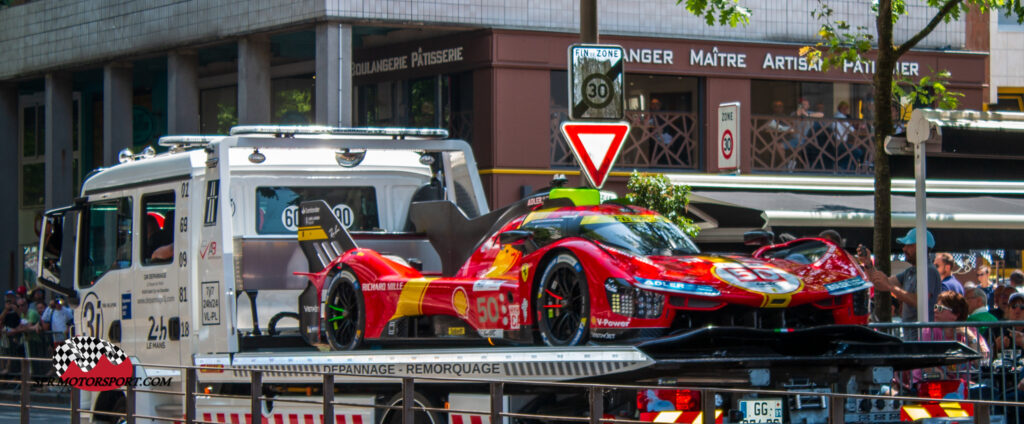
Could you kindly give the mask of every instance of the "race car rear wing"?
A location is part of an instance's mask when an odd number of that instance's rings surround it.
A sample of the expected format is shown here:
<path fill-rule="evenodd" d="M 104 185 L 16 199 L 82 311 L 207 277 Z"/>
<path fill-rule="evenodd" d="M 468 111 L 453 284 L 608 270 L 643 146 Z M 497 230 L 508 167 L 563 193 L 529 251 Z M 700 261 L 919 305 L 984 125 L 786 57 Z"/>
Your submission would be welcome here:
<path fill-rule="evenodd" d="M 307 260 L 310 273 L 316 273 L 322 270 L 337 257 L 352 249 L 357 247 L 355 242 L 332 210 L 324 200 L 301 201 L 300 208 L 300 218 L 298 230 L 298 240 L 303 253 Z"/>
<path fill-rule="evenodd" d="M 453 275 L 482 243 L 510 221 L 535 209 L 557 207 L 574 206 L 573 201 L 567 198 L 550 199 L 547 193 L 539 193 L 528 197 L 502 208 L 472 219 L 468 218 L 462 210 L 452 202 L 447 200 L 413 202 L 409 209 L 409 218 L 413 223 L 417 232 L 424 232 L 441 259 L 443 275 Z"/>

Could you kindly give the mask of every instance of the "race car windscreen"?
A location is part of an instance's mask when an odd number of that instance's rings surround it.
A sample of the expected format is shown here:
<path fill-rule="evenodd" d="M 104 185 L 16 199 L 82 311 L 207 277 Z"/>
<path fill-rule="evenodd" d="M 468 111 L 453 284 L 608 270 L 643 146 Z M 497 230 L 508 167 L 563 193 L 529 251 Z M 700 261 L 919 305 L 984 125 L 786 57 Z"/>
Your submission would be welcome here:
<path fill-rule="evenodd" d="M 299 205 L 302 201 L 313 200 L 325 200 L 346 229 L 353 232 L 364 231 L 381 231 L 378 213 L 375 188 L 370 186 L 356 187 L 264 187 L 256 187 L 256 204 L 257 208 L 256 225 L 256 234 L 296 234 L 299 220 Z"/>
<path fill-rule="evenodd" d="M 647 256 L 672 256 L 699 253 L 699 249 L 677 226 L 661 216 L 655 215 L 591 215 L 582 217 L 580 229 L 580 236 L 640 255 Z"/>
<path fill-rule="evenodd" d="M 821 241 L 813 240 L 806 240 L 792 243 L 783 247 L 769 249 L 764 251 L 761 255 L 766 258 L 784 259 L 796 262 L 802 264 L 808 264 L 816 262 L 829 251 L 829 246 Z"/>

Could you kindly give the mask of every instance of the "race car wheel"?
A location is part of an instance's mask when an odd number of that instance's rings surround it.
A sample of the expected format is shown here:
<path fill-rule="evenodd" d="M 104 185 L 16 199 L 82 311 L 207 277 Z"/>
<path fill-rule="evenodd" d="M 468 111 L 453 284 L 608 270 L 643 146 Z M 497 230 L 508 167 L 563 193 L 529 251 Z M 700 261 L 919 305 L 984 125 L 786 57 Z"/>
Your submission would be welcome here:
<path fill-rule="evenodd" d="M 325 331 L 331 348 L 335 350 L 352 350 L 359 346 L 363 338 L 365 323 L 365 315 L 364 302 L 359 283 L 354 274 L 348 270 L 343 270 L 333 277 L 328 287 L 328 291 L 324 306 Z"/>
<path fill-rule="evenodd" d="M 551 260 L 543 271 L 535 302 L 538 329 L 543 343 L 550 346 L 573 346 L 585 343 L 588 335 L 590 314 L 587 281 L 582 265 L 576 257 L 568 253 L 562 253 Z"/>

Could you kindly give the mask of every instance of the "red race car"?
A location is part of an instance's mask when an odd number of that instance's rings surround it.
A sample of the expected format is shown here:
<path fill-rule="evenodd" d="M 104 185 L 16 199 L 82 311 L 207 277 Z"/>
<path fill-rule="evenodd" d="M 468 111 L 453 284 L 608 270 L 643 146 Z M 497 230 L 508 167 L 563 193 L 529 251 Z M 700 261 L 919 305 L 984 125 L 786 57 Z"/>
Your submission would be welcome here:
<path fill-rule="evenodd" d="M 424 273 L 402 259 L 357 247 L 323 201 L 303 202 L 298 238 L 310 265 L 310 283 L 300 297 L 302 333 L 309 344 L 327 344 L 335 350 L 354 349 L 364 342 L 396 339 L 483 338 L 493 342 L 540 343 L 556 346 L 578 345 L 588 341 L 621 340 L 658 336 L 668 331 L 713 325 L 767 328 L 797 328 L 834 324 L 866 324 L 870 283 L 853 257 L 831 242 L 815 238 L 798 239 L 784 244 L 762 247 L 752 255 L 703 254 L 681 230 L 661 215 L 639 207 L 597 202 L 598 191 L 587 189 L 555 189 L 471 220 L 449 201 L 416 202 L 410 208 L 410 219 L 438 251 L 444 269 L 442 273 Z M 326 299 L 320 299 L 326 285 Z"/>

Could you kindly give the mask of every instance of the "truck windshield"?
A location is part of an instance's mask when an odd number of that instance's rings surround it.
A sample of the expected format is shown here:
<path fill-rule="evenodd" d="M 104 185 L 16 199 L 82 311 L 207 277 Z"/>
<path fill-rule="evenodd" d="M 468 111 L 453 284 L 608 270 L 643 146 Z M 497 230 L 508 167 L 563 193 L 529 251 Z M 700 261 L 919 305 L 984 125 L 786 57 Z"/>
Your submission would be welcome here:
<path fill-rule="evenodd" d="M 257 234 L 296 234 L 298 226 L 298 206 L 302 201 L 313 200 L 324 200 L 331 206 L 334 213 L 348 231 L 380 231 L 375 187 L 272 187 L 256 187 L 256 205 L 258 213 L 256 224 Z"/>
<path fill-rule="evenodd" d="M 580 235 L 589 239 L 623 249 L 636 254 L 646 256 L 669 256 L 700 253 L 698 248 L 694 244 L 678 227 L 661 216 L 655 215 L 593 215 L 583 217 L 580 229 Z"/>

